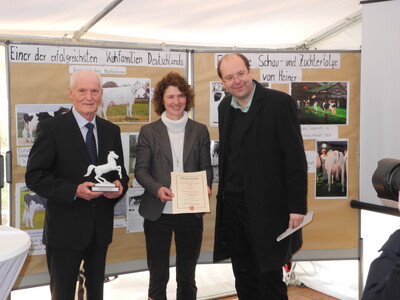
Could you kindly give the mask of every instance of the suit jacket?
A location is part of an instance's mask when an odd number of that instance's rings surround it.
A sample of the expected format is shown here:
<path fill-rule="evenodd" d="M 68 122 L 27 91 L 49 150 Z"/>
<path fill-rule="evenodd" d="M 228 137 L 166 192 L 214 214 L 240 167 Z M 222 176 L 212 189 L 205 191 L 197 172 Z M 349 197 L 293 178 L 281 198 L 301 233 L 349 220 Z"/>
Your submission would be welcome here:
<path fill-rule="evenodd" d="M 84 177 L 91 162 L 82 134 L 73 114 L 70 110 L 62 115 L 39 122 L 36 133 L 36 139 L 29 155 L 25 177 L 28 188 L 47 199 L 46 215 L 43 236 L 43 243 L 49 246 L 71 249 L 84 249 L 91 240 L 94 232 L 100 246 L 105 246 L 112 242 L 113 222 L 113 211 L 114 205 L 122 196 L 117 199 L 111 200 L 103 196 L 89 201 L 76 197 L 76 191 L 79 184 L 86 181 L 96 182 L 93 177 Z M 106 120 L 96 117 L 96 121 L 98 137 L 98 165 L 107 163 L 107 156 L 110 151 L 115 151 L 119 157 L 116 164 L 122 167 L 122 180 L 115 171 L 104 174 L 105 178 L 111 182 L 118 179 L 121 181 L 125 194 L 129 179 L 124 168 L 122 147 L 119 127 Z"/>
<path fill-rule="evenodd" d="M 400 230 L 396 230 L 389 238 L 379 251 L 382 251 L 381 255 L 372 262 L 369 271 L 365 287 L 361 300 L 396 300 L 400 299 L 400 283 L 399 285 L 400 277 Z"/>
<path fill-rule="evenodd" d="M 143 126 L 140 131 L 136 152 L 135 178 L 145 189 L 139 209 L 139 213 L 145 218 L 153 221 L 158 219 L 161 215 L 164 208 L 165 204 L 159 200 L 157 193 L 162 186 L 169 188 L 171 184 L 171 173 L 173 170 L 173 158 L 167 128 L 160 118 L 159 120 L 147 125 Z M 205 125 L 201 124 L 190 119 L 188 119 L 185 129 L 183 155 L 184 172 L 193 172 L 205 170 L 207 174 L 207 183 L 211 188 L 213 175 L 210 154 L 210 140 L 209 133 Z"/>
<path fill-rule="evenodd" d="M 280 242 L 276 241 L 277 237 L 286 230 L 288 226 L 290 213 L 306 214 L 307 210 L 306 198 L 307 190 L 307 165 L 300 128 L 296 114 L 295 104 L 292 98 L 285 93 L 265 88 L 259 83 L 255 81 L 256 87 L 251 106 L 244 120 L 243 125 L 236 134 L 240 137 L 240 151 L 245 193 L 253 235 L 260 267 L 264 271 L 275 270 L 280 268 L 290 260 L 293 253 L 300 249 L 302 244 L 301 229 Z M 229 250 L 225 241 L 223 228 L 220 223 L 220 219 L 224 194 L 225 174 L 228 137 L 230 133 L 230 121 L 233 110 L 231 103 L 232 96 L 227 96 L 220 104 L 218 109 L 219 113 L 219 186 L 217 198 L 214 256 L 214 261 L 222 260 L 230 257 Z"/>

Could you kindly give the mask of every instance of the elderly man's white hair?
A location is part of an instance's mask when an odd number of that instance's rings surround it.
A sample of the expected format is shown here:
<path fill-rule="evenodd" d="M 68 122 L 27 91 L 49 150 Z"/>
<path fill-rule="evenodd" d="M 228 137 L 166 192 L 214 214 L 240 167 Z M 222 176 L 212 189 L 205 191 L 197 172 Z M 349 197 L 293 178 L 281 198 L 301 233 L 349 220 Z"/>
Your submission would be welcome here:
<path fill-rule="evenodd" d="M 89 70 L 81 70 L 73 73 L 70 77 L 70 86 L 69 86 L 72 90 L 75 87 L 76 81 L 80 74 L 85 73 L 91 73 L 97 76 L 99 84 L 100 90 L 101 88 L 101 82 L 102 82 L 100 74 L 96 72 Z"/>

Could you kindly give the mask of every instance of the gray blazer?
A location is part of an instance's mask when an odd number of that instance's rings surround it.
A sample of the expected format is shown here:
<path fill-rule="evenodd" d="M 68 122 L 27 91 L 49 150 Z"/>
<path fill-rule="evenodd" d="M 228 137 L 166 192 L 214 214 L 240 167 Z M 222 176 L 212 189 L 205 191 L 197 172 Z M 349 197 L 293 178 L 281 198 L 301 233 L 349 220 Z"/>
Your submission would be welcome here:
<path fill-rule="evenodd" d="M 171 147 L 167 129 L 161 119 L 141 127 L 136 152 L 135 178 L 145 189 L 138 212 L 145 218 L 152 221 L 156 220 L 161 216 L 165 203 L 160 201 L 157 194 L 159 189 L 163 186 L 169 188 L 171 183 L 171 176 L 170 174 L 173 170 L 173 161 Z M 185 130 L 183 154 L 184 172 L 193 172 L 205 170 L 207 174 L 207 183 L 210 188 L 212 184 L 213 174 L 210 155 L 210 138 L 209 133 L 205 125 L 192 120 L 188 119 Z"/>

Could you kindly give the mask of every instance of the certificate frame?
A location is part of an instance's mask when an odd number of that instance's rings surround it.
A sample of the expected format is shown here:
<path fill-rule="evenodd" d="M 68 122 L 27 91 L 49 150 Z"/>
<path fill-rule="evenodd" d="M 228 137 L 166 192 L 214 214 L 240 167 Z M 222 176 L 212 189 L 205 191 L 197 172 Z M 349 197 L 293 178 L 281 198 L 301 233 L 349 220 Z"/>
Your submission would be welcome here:
<path fill-rule="evenodd" d="M 171 188 L 174 195 L 172 202 L 172 214 L 191 213 L 201 213 L 210 212 L 210 208 L 207 184 L 207 178 L 206 171 L 201 171 L 197 172 L 171 172 Z"/>

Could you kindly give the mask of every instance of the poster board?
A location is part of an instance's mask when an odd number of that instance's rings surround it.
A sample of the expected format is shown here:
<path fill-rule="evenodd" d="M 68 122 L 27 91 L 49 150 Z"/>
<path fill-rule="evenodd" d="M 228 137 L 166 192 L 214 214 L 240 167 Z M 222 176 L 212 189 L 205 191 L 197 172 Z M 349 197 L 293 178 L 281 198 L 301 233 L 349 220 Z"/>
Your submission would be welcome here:
<path fill-rule="evenodd" d="M 16 285 L 17 288 L 39 285 L 48 283 L 48 278 L 44 247 L 41 242 L 44 219 L 44 211 L 39 209 L 30 220 L 25 217 L 26 197 L 40 199 L 32 192 L 24 184 L 27 158 L 34 139 L 37 122 L 43 117 L 52 117 L 60 110 L 72 107 L 67 92 L 70 74 L 79 69 L 90 69 L 101 73 L 103 88 L 103 107 L 106 107 L 106 89 L 126 89 L 134 95 L 134 103 L 115 103 L 100 111 L 101 117 L 106 118 L 120 126 L 124 153 L 125 166 L 130 177 L 129 189 L 126 196 L 116 206 L 114 214 L 114 229 L 113 242 L 110 246 L 107 257 L 107 274 L 117 274 L 147 269 L 145 243 L 142 224 L 144 220 L 138 214 L 138 205 L 143 189 L 137 186 L 133 176 L 134 156 L 134 149 L 141 126 L 158 119 L 150 100 L 152 91 L 159 80 L 170 71 L 175 71 L 187 78 L 187 51 L 160 51 L 118 48 L 106 48 L 65 45 L 17 44 L 9 43 L 7 47 L 10 117 L 10 148 L 12 152 L 12 185 L 11 189 L 12 209 L 11 225 L 29 233 L 33 243 Z"/>
<path fill-rule="evenodd" d="M 243 53 L 250 61 L 254 79 L 262 82 L 267 87 L 283 91 L 292 95 L 297 104 L 308 164 L 308 209 L 314 212 L 314 219 L 303 231 L 304 244 L 300 252 L 295 255 L 294 259 L 301 260 L 357 259 L 359 238 L 359 212 L 351 208 L 349 204 L 351 200 L 358 199 L 359 157 L 360 66 L 361 54 L 357 52 L 279 52 Z M 226 53 L 204 52 L 194 52 L 194 85 L 197 101 L 195 114 L 196 120 L 209 126 L 211 140 L 218 142 L 218 128 L 216 122 L 216 109 L 225 91 L 221 90 L 220 81 L 216 71 L 218 60 Z M 327 192 L 327 183 L 323 182 L 321 168 L 316 169 L 317 161 L 316 157 L 324 147 L 336 150 L 347 156 L 347 170 L 344 183 L 344 191 L 341 190 L 342 183 L 333 183 L 331 192 Z"/>
<path fill-rule="evenodd" d="M 273 52 L 268 53 L 244 53 L 251 58 L 254 78 L 265 82 L 268 87 L 304 96 L 305 89 L 294 83 L 301 82 L 316 93 L 316 97 L 322 97 L 321 91 L 344 89 L 346 97 L 343 104 L 335 103 L 346 107 L 342 120 L 336 119 L 335 124 L 302 124 L 302 131 L 310 169 L 309 177 L 308 209 L 314 211 L 314 221 L 304 229 L 304 247 L 294 258 L 298 260 L 340 259 L 358 259 L 358 211 L 350 208 L 349 203 L 350 199 L 358 199 L 360 79 L 360 52 L 326 52 L 305 53 L 297 52 Z M 126 85 L 126 80 L 150 81 L 149 90 L 141 94 L 150 93 L 156 82 L 169 71 L 175 71 L 188 77 L 193 84 L 196 96 L 195 108 L 192 115 L 195 120 L 208 126 L 212 142 L 212 153 L 218 149 L 218 128 L 214 121 L 216 104 L 211 101 L 219 90 L 216 63 L 223 53 L 158 51 L 131 49 L 118 49 L 62 45 L 11 44 L 7 45 L 10 106 L 10 133 L 13 175 L 12 194 L 12 226 L 16 225 L 18 215 L 21 228 L 22 198 L 26 159 L 29 151 L 29 146 L 19 139 L 24 138 L 21 116 L 35 105 L 43 104 L 47 111 L 59 109 L 51 104 L 62 105 L 70 103 L 67 93 L 69 74 L 77 68 L 87 67 L 99 71 L 104 78 L 121 86 Z M 116 218 L 113 240 L 108 252 L 106 274 L 120 274 L 147 269 L 144 237 L 143 232 L 128 232 L 121 218 Z M 324 141 L 341 151 L 348 150 L 348 169 L 345 194 L 329 195 L 317 195 L 315 164 L 315 154 Z M 48 283 L 48 276 L 44 254 L 28 256 L 16 286 L 20 288 Z M 213 186 L 210 202 L 211 213 L 204 215 L 203 240 L 199 263 L 211 263 L 214 235 L 216 194 L 218 187 L 217 181 Z M 134 141 L 142 125 L 158 118 L 149 102 L 148 120 L 140 120 L 133 109 L 133 117 L 127 120 L 121 111 L 114 113 L 121 118 L 113 120 L 120 126 L 123 137 L 128 145 Z M 327 119 L 332 112 L 323 112 L 317 107 L 319 121 Z M 305 102 L 301 106 L 305 112 L 312 114 L 314 106 Z M 189 54 L 193 56 L 192 74 L 188 74 L 187 62 Z M 141 195 L 139 191 L 128 194 L 132 203 Z M 217 157 L 212 157 L 217 180 Z M 127 170 L 130 174 L 130 185 L 135 183 L 128 165 Z M 16 214 L 18 194 L 20 212 Z M 39 240 L 41 233 L 37 233 L 35 239 Z M 142 94 L 141 104 L 146 103 Z M 128 156 L 130 163 L 133 158 Z"/>

